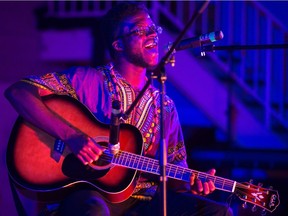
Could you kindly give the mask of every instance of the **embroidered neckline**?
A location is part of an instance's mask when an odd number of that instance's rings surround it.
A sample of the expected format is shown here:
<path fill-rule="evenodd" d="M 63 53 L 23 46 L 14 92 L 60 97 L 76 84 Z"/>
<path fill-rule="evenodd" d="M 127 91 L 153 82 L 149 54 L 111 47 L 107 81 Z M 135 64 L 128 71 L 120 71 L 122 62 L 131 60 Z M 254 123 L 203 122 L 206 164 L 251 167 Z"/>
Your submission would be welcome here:
<path fill-rule="evenodd" d="M 136 98 L 137 96 L 141 90 L 138 91 L 134 89 L 120 73 L 115 70 L 113 63 L 111 63 L 106 66 L 104 71 L 108 72 L 109 71 L 110 72 L 106 74 L 108 81 L 107 83 L 112 100 L 119 100 L 122 105 L 123 101 L 121 99 L 120 95 L 120 91 L 119 82 L 121 79 L 123 84 L 124 83 L 128 85 L 133 91 L 135 95 Z M 149 91 L 150 95 L 153 99 L 152 104 L 154 112 L 153 117 L 153 118 L 149 127 L 145 131 L 143 135 L 144 149 L 146 153 L 152 146 L 151 144 L 155 142 L 156 140 L 156 136 L 157 128 L 159 121 L 158 114 L 160 113 L 160 109 L 157 105 L 157 101 L 154 92 L 152 85 L 145 91 Z M 133 115 L 131 114 L 132 115 L 128 118 L 127 122 L 132 122 L 133 120 L 131 119 Z M 148 79 L 146 76 L 146 81 L 147 83 Z M 122 106 L 121 109 L 123 109 Z"/>

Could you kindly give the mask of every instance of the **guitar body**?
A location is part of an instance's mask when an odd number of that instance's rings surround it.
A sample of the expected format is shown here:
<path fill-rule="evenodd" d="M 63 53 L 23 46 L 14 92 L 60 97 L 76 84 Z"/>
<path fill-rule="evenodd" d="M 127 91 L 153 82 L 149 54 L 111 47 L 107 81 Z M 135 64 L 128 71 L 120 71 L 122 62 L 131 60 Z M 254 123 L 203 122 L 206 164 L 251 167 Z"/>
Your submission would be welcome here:
<path fill-rule="evenodd" d="M 56 139 L 45 132 L 27 122 L 23 118 L 19 117 L 14 126 L 9 141 L 6 160 L 9 173 L 13 180 L 22 187 L 32 190 L 42 192 L 49 192 L 68 187 L 79 183 L 83 183 L 97 189 L 111 202 L 121 202 L 128 198 L 134 190 L 137 171 L 119 166 L 109 166 L 109 160 L 104 164 L 94 164 L 97 169 L 88 165 L 84 166 L 74 155 L 64 143 Z M 104 146 L 107 146 L 110 130 L 108 125 L 99 122 L 85 106 L 71 97 L 65 96 L 50 95 L 50 96 L 43 98 L 44 102 L 55 114 L 60 116 L 72 125 L 91 137 L 98 143 Z M 142 153 L 142 136 L 139 130 L 131 125 L 125 124 L 121 124 L 119 142 L 120 140 L 121 150 L 141 155 Z M 63 151 L 56 150 L 54 149 L 62 149 Z"/>

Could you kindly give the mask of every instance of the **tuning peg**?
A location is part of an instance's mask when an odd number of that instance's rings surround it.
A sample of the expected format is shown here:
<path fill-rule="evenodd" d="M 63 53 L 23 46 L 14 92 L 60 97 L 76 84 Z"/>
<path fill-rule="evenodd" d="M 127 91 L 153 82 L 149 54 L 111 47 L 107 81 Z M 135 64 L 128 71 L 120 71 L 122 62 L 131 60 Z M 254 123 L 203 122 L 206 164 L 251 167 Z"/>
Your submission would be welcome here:
<path fill-rule="evenodd" d="M 257 210 L 257 206 L 255 204 L 252 208 L 252 212 L 256 212 Z"/>
<path fill-rule="evenodd" d="M 258 186 L 261 187 L 263 186 L 263 183 L 258 183 Z"/>
<path fill-rule="evenodd" d="M 261 216 L 265 216 L 266 214 L 266 210 L 264 208 L 261 212 Z"/>
<path fill-rule="evenodd" d="M 242 208 L 245 209 L 247 208 L 247 202 L 245 202 L 242 204 Z"/>

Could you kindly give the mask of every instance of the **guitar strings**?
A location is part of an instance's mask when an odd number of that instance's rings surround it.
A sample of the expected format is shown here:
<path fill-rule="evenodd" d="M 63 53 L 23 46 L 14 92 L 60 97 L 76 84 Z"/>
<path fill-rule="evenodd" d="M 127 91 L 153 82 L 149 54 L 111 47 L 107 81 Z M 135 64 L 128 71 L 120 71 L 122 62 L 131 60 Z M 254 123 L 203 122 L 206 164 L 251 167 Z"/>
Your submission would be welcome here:
<path fill-rule="evenodd" d="M 135 168 L 135 169 L 143 171 L 147 171 L 155 174 L 160 174 L 159 171 L 159 163 L 157 160 L 146 157 L 136 154 L 128 152 L 122 151 L 121 150 L 115 155 L 114 155 L 108 151 L 108 153 L 103 156 L 108 156 L 106 159 L 111 162 L 113 159 L 113 155 L 115 160 L 119 160 L 117 161 L 119 162 L 115 161 L 117 165 L 121 165 L 125 167 Z M 196 171 L 191 170 L 187 168 L 180 167 L 173 164 L 169 164 L 167 165 L 168 175 L 175 178 L 177 174 L 183 176 L 183 173 L 188 173 L 189 175 L 189 179 L 186 181 L 190 181 L 190 179 L 191 174 L 195 174 L 195 176 L 201 179 L 210 180 L 212 180 L 215 184 L 222 185 L 224 185 L 223 186 L 219 188 L 223 188 L 226 184 L 226 186 L 231 187 L 233 186 L 235 181 L 230 180 L 220 177 L 218 177 Z M 237 187 L 244 188 L 248 188 L 250 187 L 239 183 L 237 183 Z M 178 169 L 182 170 L 182 174 L 179 174 Z M 143 165 L 148 165 L 144 170 Z M 174 176 L 170 174 L 174 172 Z M 131 166 L 131 161 L 134 166 Z M 142 165 L 139 169 L 139 164 Z M 182 178 L 178 178 L 182 180 L 184 179 Z M 136 165 L 134 164 L 137 163 Z"/>
<path fill-rule="evenodd" d="M 157 160 L 141 156 L 132 153 L 126 152 L 122 152 L 121 150 L 116 157 L 120 160 L 125 161 L 126 163 L 121 162 L 120 164 L 130 167 L 132 166 L 127 165 L 127 160 L 131 159 L 129 165 L 133 159 L 134 161 L 134 168 L 138 168 L 139 168 L 139 164 L 141 165 L 142 163 L 142 168 L 141 166 L 140 170 L 149 171 L 153 171 L 159 174 L 159 163 Z M 225 185 L 225 183 L 226 179 L 220 178 L 203 173 L 198 172 L 185 168 L 170 164 L 167 165 L 168 174 L 171 177 L 175 177 L 178 175 L 176 174 L 181 175 L 182 179 L 184 174 L 188 174 L 188 179 L 186 178 L 187 181 L 190 181 L 191 174 L 195 174 L 197 178 L 209 179 L 210 181 L 210 179 L 216 183 Z M 228 185 L 226 182 L 226 186 L 227 185 L 233 186 L 234 182 L 234 181 L 229 182 L 228 180 Z M 143 170 L 143 165 L 148 165 L 145 170 L 144 168 Z M 138 162 L 137 163 L 135 167 L 135 162 Z M 171 173 L 175 173 L 172 176 Z M 139 159 L 136 161 L 135 160 L 135 159 Z"/>
<path fill-rule="evenodd" d="M 133 168 L 137 170 L 144 171 L 155 174 L 160 174 L 159 161 L 151 158 L 146 157 L 136 154 L 128 152 L 122 151 L 121 150 L 115 155 L 112 154 L 107 147 L 105 147 L 104 154 L 100 156 L 101 160 L 112 163 L 111 162 L 124 167 Z M 234 181 L 220 177 L 209 175 L 211 174 L 204 173 L 175 165 L 173 164 L 167 164 L 167 175 L 172 178 L 188 181 L 189 183 L 191 175 L 195 175 L 195 177 L 205 180 L 205 181 L 210 180 L 214 182 L 215 186 L 222 189 L 227 188 L 225 189 L 232 188 L 228 190 L 231 191 L 234 185 L 235 181 Z M 236 184 L 238 188 L 244 188 L 246 189 L 250 187 L 243 184 L 237 183 Z"/>
<path fill-rule="evenodd" d="M 234 188 L 235 181 L 230 180 L 220 177 L 213 176 L 206 173 L 204 173 L 177 166 L 173 164 L 167 164 L 167 176 L 182 180 L 190 182 L 190 176 L 194 174 L 196 178 L 207 180 L 212 180 L 215 184 L 216 188 L 220 188 L 229 192 L 234 192 L 243 199 L 248 202 L 253 203 L 265 209 L 270 210 L 264 207 L 266 203 L 267 196 L 269 191 L 261 190 L 263 192 L 262 196 L 264 196 L 265 200 L 262 199 L 263 202 L 259 204 L 253 200 L 255 198 L 252 193 L 255 192 L 259 192 L 260 188 L 247 183 L 248 184 L 243 184 L 236 182 L 235 189 L 236 190 L 232 191 L 232 188 Z M 118 154 L 112 154 L 106 146 L 104 152 L 101 156 L 100 159 L 110 163 L 125 167 L 132 168 L 137 170 L 149 172 L 155 174 L 160 174 L 159 169 L 159 161 L 154 159 L 149 158 L 144 156 L 128 152 L 119 150 Z M 249 193 L 240 189 L 248 189 Z M 256 187 L 257 189 L 253 188 Z"/>
<path fill-rule="evenodd" d="M 177 176 L 177 173 L 182 172 L 181 175 L 182 178 L 178 177 L 179 179 L 183 180 L 184 173 L 188 174 L 189 180 L 185 179 L 187 181 L 189 181 L 192 174 L 196 174 L 196 177 L 214 181 L 216 187 L 221 188 L 221 189 L 226 188 L 226 190 L 230 192 L 234 192 L 243 200 L 247 202 L 255 204 L 270 211 L 270 209 L 265 208 L 267 198 L 268 194 L 263 193 L 262 195 L 264 198 L 258 203 L 256 199 L 254 202 L 255 196 L 251 193 L 255 192 L 259 192 L 259 188 L 257 190 L 250 185 L 246 185 L 236 182 L 235 191 L 232 191 L 235 181 L 230 180 L 226 179 L 220 177 L 212 176 L 208 174 L 195 171 L 172 164 L 167 164 L 168 170 L 168 176 L 173 177 Z M 147 171 L 155 174 L 159 174 L 159 161 L 147 157 L 132 153 L 123 151 L 120 150 L 117 154 L 113 155 L 107 147 L 103 155 L 101 155 L 100 159 L 114 164 L 143 171 Z M 243 188 L 249 190 L 249 192 L 240 190 Z M 170 174 L 174 172 L 174 176 Z M 144 165 L 149 165 L 147 166 L 143 168 Z M 217 184 L 223 185 L 221 187 Z M 227 187 L 232 189 L 227 189 Z"/>

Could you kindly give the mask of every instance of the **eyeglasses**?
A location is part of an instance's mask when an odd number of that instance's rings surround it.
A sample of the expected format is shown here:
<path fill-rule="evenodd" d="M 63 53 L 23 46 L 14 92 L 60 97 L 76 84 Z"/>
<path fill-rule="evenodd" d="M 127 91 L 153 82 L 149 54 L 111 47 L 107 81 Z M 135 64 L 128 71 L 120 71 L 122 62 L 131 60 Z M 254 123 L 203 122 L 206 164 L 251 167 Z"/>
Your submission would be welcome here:
<path fill-rule="evenodd" d="M 153 24 L 154 25 L 152 25 L 145 27 L 139 27 L 135 29 L 128 33 L 121 36 L 117 37 L 117 39 L 124 37 L 125 37 L 135 34 L 139 36 L 143 36 L 143 35 L 147 36 L 154 33 L 159 34 L 161 34 L 163 30 L 162 27 L 158 26 L 157 26 Z"/>

